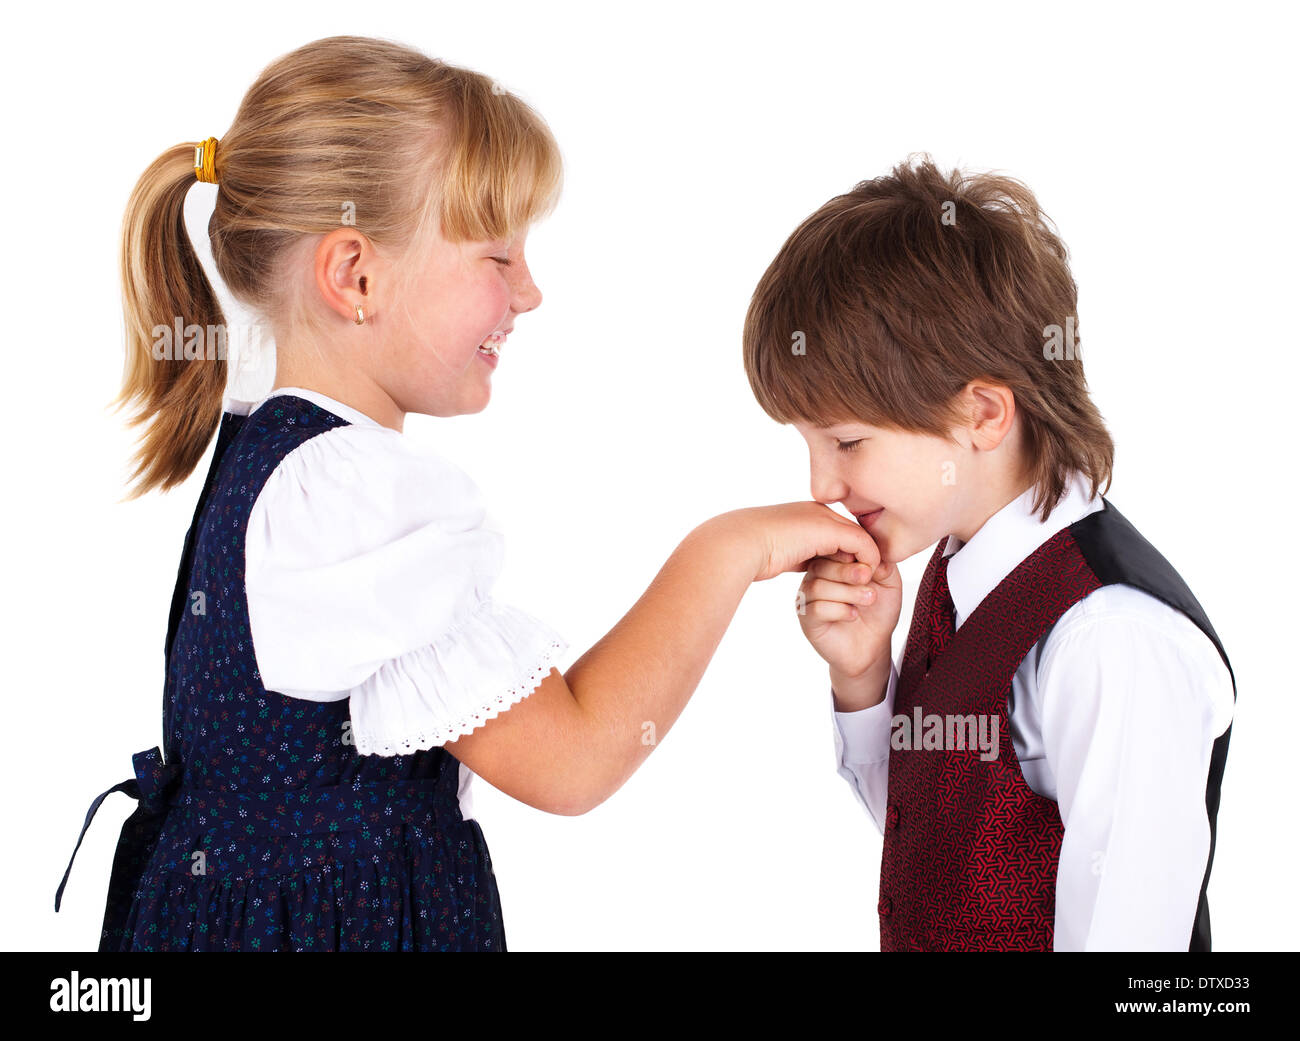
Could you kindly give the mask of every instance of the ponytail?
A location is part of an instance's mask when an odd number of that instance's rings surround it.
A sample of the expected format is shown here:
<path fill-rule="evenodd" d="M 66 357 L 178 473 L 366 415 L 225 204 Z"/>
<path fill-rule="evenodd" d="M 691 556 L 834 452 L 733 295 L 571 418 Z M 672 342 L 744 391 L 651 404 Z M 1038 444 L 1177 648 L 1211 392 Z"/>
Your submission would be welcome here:
<path fill-rule="evenodd" d="M 139 481 L 126 497 L 131 500 L 153 489 L 166 490 L 184 481 L 197 466 L 219 424 L 227 374 L 225 318 L 184 226 L 184 204 L 189 187 L 198 180 L 193 164 L 194 144 L 171 147 L 150 165 L 132 191 L 123 222 L 121 264 L 126 354 L 122 387 L 113 407 L 137 405 L 129 425 L 149 424 L 133 458 L 136 465 L 128 480 Z"/>
<path fill-rule="evenodd" d="M 397 42 L 338 35 L 315 41 L 273 61 L 250 88 L 215 152 L 211 179 L 219 184 L 207 232 L 216 272 L 229 294 L 277 333 L 310 343 L 328 328 L 296 276 L 304 246 L 346 223 L 396 263 L 399 286 L 413 278 L 436 233 L 454 242 L 506 239 L 555 207 L 563 170 L 558 146 L 542 118 L 526 103 L 481 73 L 436 60 Z M 122 390 L 115 404 L 137 404 L 131 424 L 149 423 L 138 449 L 132 497 L 181 483 L 195 469 L 220 422 L 227 372 L 224 316 L 183 225 L 184 196 L 197 179 L 193 143 L 165 151 L 144 173 L 131 195 L 124 219 L 121 264 L 127 354 Z"/>

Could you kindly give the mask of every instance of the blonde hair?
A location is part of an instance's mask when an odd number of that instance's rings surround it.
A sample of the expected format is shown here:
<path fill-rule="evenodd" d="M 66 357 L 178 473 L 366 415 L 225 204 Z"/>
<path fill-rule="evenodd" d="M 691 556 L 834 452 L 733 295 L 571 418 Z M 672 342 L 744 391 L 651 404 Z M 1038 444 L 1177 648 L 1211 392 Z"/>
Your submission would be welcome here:
<path fill-rule="evenodd" d="M 338 35 L 312 42 L 270 63 L 248 91 L 216 150 L 217 201 L 207 230 L 217 271 L 233 296 L 264 319 L 286 328 L 312 330 L 314 319 L 286 271 L 318 238 L 340 226 L 345 209 L 377 250 L 393 260 L 403 284 L 437 230 L 451 242 L 508 239 L 554 209 L 561 187 L 563 161 L 547 124 L 531 107 L 484 75 L 430 57 L 394 41 Z M 219 424 L 228 368 L 223 357 L 186 360 L 178 343 L 171 358 L 154 357 L 155 328 L 176 326 L 225 329 L 224 314 L 184 227 L 184 197 L 196 179 L 193 142 L 169 148 L 148 167 L 130 195 L 123 222 L 121 264 L 127 353 L 122 388 L 113 406 L 139 404 L 129 424 L 149 423 L 137 449 L 130 498 L 181 483 L 196 467 Z"/>

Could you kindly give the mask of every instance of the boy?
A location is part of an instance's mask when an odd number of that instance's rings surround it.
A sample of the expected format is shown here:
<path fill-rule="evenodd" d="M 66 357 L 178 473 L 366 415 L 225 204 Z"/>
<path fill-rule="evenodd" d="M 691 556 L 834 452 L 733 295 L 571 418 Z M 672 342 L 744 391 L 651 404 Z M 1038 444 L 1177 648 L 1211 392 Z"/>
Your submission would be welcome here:
<path fill-rule="evenodd" d="M 882 950 L 1210 950 L 1207 889 L 1218 801 L 1235 699 L 1235 678 L 1210 621 L 1175 570 L 1100 493 L 1110 488 L 1113 442 L 1088 394 L 1078 350 L 1076 288 L 1063 246 L 1026 186 L 1007 177 L 943 174 L 924 156 L 829 201 L 792 233 L 756 288 L 744 329 L 745 362 L 752 389 L 769 416 L 793 424 L 809 444 L 813 499 L 843 503 L 875 540 L 882 562 L 874 572 L 842 555 L 811 561 L 799 597 L 801 628 L 829 667 L 840 769 L 884 835 L 879 909 Z M 903 661 L 896 667 L 889 653 L 903 594 L 896 565 L 937 541 L 917 594 Z"/>

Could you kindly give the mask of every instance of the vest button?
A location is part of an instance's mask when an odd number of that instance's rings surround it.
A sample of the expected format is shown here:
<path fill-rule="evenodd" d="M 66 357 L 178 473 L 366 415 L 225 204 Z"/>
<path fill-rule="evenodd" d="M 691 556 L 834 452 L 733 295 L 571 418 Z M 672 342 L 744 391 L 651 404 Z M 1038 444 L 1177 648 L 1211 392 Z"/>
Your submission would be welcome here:
<path fill-rule="evenodd" d="M 888 896 L 880 897 L 878 905 L 878 913 L 883 917 L 888 917 L 892 911 L 892 902 Z"/>
<path fill-rule="evenodd" d="M 885 820 L 886 828 L 894 829 L 898 828 L 900 821 L 900 814 L 896 804 L 891 804 L 887 807 L 887 811 Z"/>

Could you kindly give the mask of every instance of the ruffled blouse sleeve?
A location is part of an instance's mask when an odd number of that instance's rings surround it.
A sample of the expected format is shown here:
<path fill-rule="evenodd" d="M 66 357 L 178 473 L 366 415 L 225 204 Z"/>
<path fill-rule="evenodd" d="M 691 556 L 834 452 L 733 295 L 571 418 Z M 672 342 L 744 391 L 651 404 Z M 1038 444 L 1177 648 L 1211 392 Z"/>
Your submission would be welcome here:
<path fill-rule="evenodd" d="M 286 455 L 268 479 L 251 510 L 247 529 L 245 586 L 255 655 L 262 685 L 287 696 L 316 701 L 349 699 L 353 739 L 360 754 L 399 755 L 437 746 L 465 735 L 527 696 L 540 684 L 569 644 L 531 614 L 493 599 L 491 592 L 503 562 L 504 540 L 486 512 L 478 486 L 454 464 L 390 429 L 353 424 L 316 435 Z"/>

